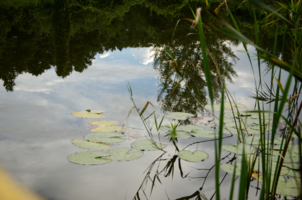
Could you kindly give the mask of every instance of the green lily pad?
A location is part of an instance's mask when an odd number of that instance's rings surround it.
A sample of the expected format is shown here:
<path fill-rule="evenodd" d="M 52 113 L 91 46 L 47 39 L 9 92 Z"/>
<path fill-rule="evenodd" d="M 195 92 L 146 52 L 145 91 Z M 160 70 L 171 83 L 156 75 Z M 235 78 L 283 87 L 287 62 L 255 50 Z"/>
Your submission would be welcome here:
<path fill-rule="evenodd" d="M 231 104 L 229 102 L 225 102 L 224 105 L 224 109 L 227 110 L 231 110 Z M 245 105 L 241 104 L 236 104 L 232 103 L 233 109 L 237 110 L 236 109 L 235 104 L 239 109 L 241 108 L 245 108 Z M 216 111 L 220 111 L 220 109 L 221 105 L 219 104 L 214 104 L 213 106 L 213 110 Z M 204 107 L 207 108 L 205 109 L 212 110 L 212 108 L 211 104 L 209 104 Z"/>
<path fill-rule="evenodd" d="M 175 131 L 175 133 L 173 132 L 168 132 L 167 135 L 172 138 L 184 138 L 192 136 L 187 132 L 181 131 Z"/>
<path fill-rule="evenodd" d="M 222 164 L 220 167 L 221 169 L 230 174 L 233 174 L 234 170 L 234 168 L 235 166 L 230 164 Z M 236 175 L 240 175 L 241 173 L 241 163 L 238 163 L 237 161 L 236 165 Z"/>
<path fill-rule="evenodd" d="M 76 146 L 80 147 L 81 148 L 92 150 L 104 150 L 111 149 L 111 147 L 107 145 L 98 143 L 91 142 L 79 140 L 73 140 L 72 143 Z"/>
<path fill-rule="evenodd" d="M 249 113 L 251 116 L 251 118 L 255 119 L 259 119 L 259 113 Z M 267 121 L 269 118 L 269 117 L 268 113 L 264 113 L 264 116 Z M 263 119 L 263 113 L 260 113 L 261 117 L 262 121 Z"/>
<path fill-rule="evenodd" d="M 139 151 L 135 152 L 128 152 L 132 149 L 126 148 L 121 148 L 119 149 L 115 149 L 108 152 L 108 154 L 111 156 L 108 156 L 108 159 L 110 159 L 114 161 L 126 161 L 135 160 L 141 158 L 143 156 L 143 152 Z"/>
<path fill-rule="evenodd" d="M 214 104 L 213 107 L 213 111 L 220 111 L 220 104 Z M 205 104 L 205 108 L 209 110 L 212 110 L 212 105 L 210 104 L 206 105 Z"/>
<path fill-rule="evenodd" d="M 90 112 L 84 111 L 82 112 L 72 112 L 72 115 L 83 118 L 103 118 L 107 116 L 104 115 L 100 115 L 100 113 L 104 112 L 102 111 L 92 111 Z"/>
<path fill-rule="evenodd" d="M 91 130 L 91 131 L 96 132 L 114 132 L 121 131 L 125 129 L 126 129 L 126 127 L 118 126 L 108 126 L 104 127 L 100 127 L 92 129 Z"/>
<path fill-rule="evenodd" d="M 247 130 L 249 134 L 260 134 L 260 130 L 251 129 L 250 127 L 247 127 Z"/>
<path fill-rule="evenodd" d="M 120 138 L 118 137 L 123 137 L 124 135 L 120 133 L 111 132 L 113 133 L 107 132 L 103 132 L 101 133 L 91 133 L 87 135 L 84 136 L 84 139 L 89 141 L 91 142 L 95 142 L 110 143 L 119 143 L 124 141 L 127 139 Z"/>
<path fill-rule="evenodd" d="M 232 123 L 233 121 L 229 119 L 225 118 L 223 119 L 223 123 Z M 211 122 L 218 124 L 220 123 L 220 120 L 216 119 L 215 119 Z"/>
<path fill-rule="evenodd" d="M 68 160 L 71 162 L 78 164 L 87 165 L 96 165 L 105 164 L 111 162 L 111 160 L 106 158 L 96 158 L 99 157 L 108 157 L 110 154 L 102 152 L 79 152 L 81 153 L 76 153 L 69 156 L 68 155 Z"/>
<path fill-rule="evenodd" d="M 193 137 L 204 138 L 215 138 L 215 132 L 213 131 L 205 130 L 195 129 L 197 130 L 192 130 L 191 133 L 191 135 L 195 136 Z"/>
<path fill-rule="evenodd" d="M 171 112 L 167 114 L 167 117 L 174 119 L 183 120 L 185 120 L 190 117 L 194 116 L 193 114 L 181 112 Z"/>
<path fill-rule="evenodd" d="M 157 147 L 162 148 L 160 149 L 164 149 L 167 145 L 159 143 L 156 143 L 156 146 L 149 140 L 139 140 L 141 141 L 137 141 L 131 144 L 131 146 L 133 149 L 147 151 L 153 151 L 160 150 Z"/>
<path fill-rule="evenodd" d="M 235 122 L 232 122 L 224 124 L 224 127 L 232 128 L 236 128 L 236 126 Z M 237 126 L 239 126 L 239 123 L 237 123 Z"/>
<path fill-rule="evenodd" d="M 234 116 L 233 118 L 233 113 L 231 112 L 227 113 L 224 113 L 224 117 L 227 118 L 232 118 L 233 120 Z M 235 113 L 234 113 L 236 118 L 237 118 L 237 114 Z"/>
<path fill-rule="evenodd" d="M 266 124 L 261 126 L 263 127 L 262 130 L 264 130 L 266 128 L 266 131 L 271 130 L 272 130 L 272 126 L 270 123 L 267 128 L 266 127 L 267 124 Z M 260 125 L 254 125 L 248 128 L 250 128 L 251 129 L 260 131 Z"/>
<path fill-rule="evenodd" d="M 93 125 L 106 126 L 110 126 L 115 125 L 120 123 L 117 121 L 96 121 L 94 122 L 90 122 L 89 124 Z"/>
<path fill-rule="evenodd" d="M 161 126 L 160 129 L 162 131 L 172 131 L 173 129 L 168 125 L 163 125 L 165 126 Z"/>
<path fill-rule="evenodd" d="M 300 184 L 301 182 L 299 178 L 294 178 L 296 179 L 289 179 L 283 184 L 279 187 L 280 182 L 279 180 L 278 185 L 276 193 L 281 195 L 290 196 L 298 196 L 300 194 L 301 190 L 301 186 Z M 284 179 L 283 176 L 282 178 Z"/>
<path fill-rule="evenodd" d="M 191 132 L 193 130 L 199 129 L 200 130 L 204 130 L 204 128 L 200 126 L 194 125 L 184 125 L 186 126 L 181 126 L 177 127 L 176 131 L 177 130 L 178 131 Z"/>
<path fill-rule="evenodd" d="M 230 130 L 232 134 L 237 135 L 238 133 L 236 128 L 229 128 L 228 126 L 229 131 Z M 227 133 L 230 134 L 230 133 L 227 129 L 223 129 L 223 133 Z"/>
<path fill-rule="evenodd" d="M 202 151 L 197 150 L 193 152 L 187 151 L 188 150 L 183 150 L 178 153 L 179 159 L 180 157 L 183 161 L 184 160 L 191 162 L 199 162 L 204 160 L 208 158 L 208 154 Z"/>
<path fill-rule="evenodd" d="M 251 154 L 255 152 L 256 150 L 255 148 L 249 145 L 244 145 L 242 143 L 235 145 L 231 145 L 231 144 L 227 146 L 225 145 L 222 146 L 222 150 L 223 149 L 229 152 L 238 154 L 242 154 L 243 150 L 243 146 L 244 146 L 245 152 L 245 154 Z"/>

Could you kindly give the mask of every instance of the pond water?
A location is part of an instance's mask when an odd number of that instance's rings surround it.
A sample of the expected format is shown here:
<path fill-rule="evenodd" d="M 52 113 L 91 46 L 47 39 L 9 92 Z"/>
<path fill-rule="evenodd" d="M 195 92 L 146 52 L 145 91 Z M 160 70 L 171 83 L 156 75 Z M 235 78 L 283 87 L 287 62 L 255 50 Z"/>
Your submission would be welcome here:
<path fill-rule="evenodd" d="M 87 123 L 98 120 L 79 118 L 71 115 L 72 112 L 90 110 L 103 110 L 106 117 L 99 120 L 117 121 L 122 125 L 133 105 L 126 85 L 129 81 L 133 91 L 133 97 L 137 106 L 142 109 L 148 100 L 155 106 L 149 106 L 144 116 L 147 116 L 155 110 L 159 117 L 168 112 L 186 112 L 205 117 L 204 123 L 198 123 L 187 120 L 183 124 L 196 124 L 210 130 L 215 124 L 208 124 L 206 120 L 213 119 L 198 104 L 182 84 L 170 95 L 177 82 L 174 71 L 167 63 L 168 58 L 164 52 L 165 48 L 171 50 L 180 63 L 184 64 L 189 60 L 194 63 L 186 71 L 188 88 L 198 87 L 202 90 L 198 97 L 204 106 L 209 103 L 204 75 L 199 68 L 201 57 L 198 36 L 185 36 L 193 31 L 187 22 L 180 22 L 171 40 L 178 19 L 185 17 L 192 18 L 189 8 L 184 3 L 166 4 L 158 1 L 131 1 L 127 3 L 116 1 L 83 3 L 82 1 L 73 0 L 69 1 L 56 1 L 45 3 L 31 3 L 26 1 L 15 5 L 0 3 L 1 16 L 0 55 L 1 98 L 0 105 L 1 110 L 0 117 L 1 124 L 0 139 L 0 166 L 7 171 L 18 181 L 46 199 L 51 200 L 140 199 L 196 199 L 199 190 L 210 199 L 215 192 L 214 181 L 215 150 L 213 141 L 189 146 L 186 150 L 194 151 L 198 149 L 207 153 L 209 158 L 202 162 L 193 163 L 178 159 L 175 147 L 162 132 L 161 137 L 162 143 L 167 144 L 166 153 L 155 163 L 148 180 L 148 167 L 164 153 L 160 151 L 145 151 L 143 157 L 137 160 L 124 162 L 113 162 L 103 165 L 88 166 L 75 164 L 68 161 L 67 157 L 73 153 L 88 151 L 74 146 L 71 140 L 82 140 L 84 135 L 91 133 L 90 129 L 96 127 Z M 225 71 L 227 78 L 226 83 L 237 102 L 246 105 L 247 109 L 254 109 L 255 100 L 249 97 L 254 95 L 254 77 L 246 55 L 241 44 L 218 33 L 213 33 L 211 40 L 207 41 L 213 50 L 219 63 Z M 138 140 L 146 139 L 147 133 L 137 113 L 134 110 L 124 125 L 128 128 L 123 132 L 127 141 L 111 145 L 112 149 L 123 148 L 130 148 L 132 143 Z M 177 146 L 180 150 L 195 142 L 208 139 L 178 138 Z M 214 81 L 213 88 L 215 101 L 220 102 L 220 83 L 217 74 L 213 74 Z M 231 175 L 227 175 L 221 186 L 222 193 L 227 199 L 230 188 Z M 222 151 L 223 163 L 229 162 L 235 155 Z M 236 143 L 237 137 L 224 139 L 223 144 Z M 271 48 L 269 42 L 274 40 L 269 37 L 262 41 L 267 49 Z M 250 190 L 250 199 L 257 198 L 255 189 Z M 153 188 L 152 183 L 156 171 L 160 172 Z M 246 15 L 242 22 L 251 23 Z M 163 124 L 167 124 L 172 120 L 165 118 Z M 270 82 L 270 74 L 263 79 Z M 252 56 L 256 51 L 249 46 Z M 225 172 L 221 170 L 221 178 L 225 177 Z M 257 181 L 253 181 L 254 186 L 257 187 Z M 195 5 L 201 4 L 196 0 Z"/>

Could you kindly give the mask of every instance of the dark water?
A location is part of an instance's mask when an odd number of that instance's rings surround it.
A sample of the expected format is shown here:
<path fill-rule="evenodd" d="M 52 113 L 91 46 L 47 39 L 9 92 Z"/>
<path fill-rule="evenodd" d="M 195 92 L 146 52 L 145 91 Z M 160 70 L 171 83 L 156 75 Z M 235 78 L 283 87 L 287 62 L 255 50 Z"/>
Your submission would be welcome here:
<path fill-rule="evenodd" d="M 207 116 L 207 114 L 190 95 L 190 91 L 182 85 L 175 90 L 172 96 L 170 94 L 177 83 L 174 70 L 167 64 L 168 56 L 163 52 L 165 48 L 170 50 L 178 61 L 179 66 L 184 65 L 189 61 L 185 76 L 187 85 L 204 105 L 208 103 L 206 82 L 203 73 L 198 35 L 185 36 L 194 31 L 187 22 L 181 21 L 172 37 L 178 19 L 185 17 L 192 18 L 192 13 L 182 1 L 171 2 L 159 1 L 80 1 L 76 0 L 66 1 L 55 0 L 47 3 L 33 3 L 27 2 L 15 4 L 7 2 L 0 3 L 0 75 L 2 87 L 0 89 L 1 126 L 0 137 L 0 165 L 21 183 L 49 200 L 58 200 L 133 199 L 138 192 L 140 199 L 177 199 L 196 199 L 199 188 L 209 199 L 215 192 L 213 170 L 209 171 L 214 165 L 214 142 L 201 143 L 187 148 L 192 151 L 200 149 L 208 153 L 209 159 L 200 163 L 191 163 L 175 158 L 175 147 L 170 143 L 162 161 L 156 162 L 148 183 L 144 182 L 148 166 L 163 153 L 159 152 L 144 152 L 142 159 L 126 162 L 113 162 L 105 165 L 93 166 L 76 165 L 67 161 L 67 156 L 77 152 L 87 151 L 71 144 L 72 139 L 82 139 L 93 127 L 87 123 L 97 120 L 77 118 L 70 114 L 75 111 L 94 110 L 103 110 L 107 120 L 118 120 L 122 125 L 132 105 L 126 86 L 127 81 L 131 84 L 136 104 L 142 108 L 148 100 L 155 106 L 147 111 L 149 115 L 154 110 L 159 114 L 172 111 L 180 111 Z M 253 95 L 254 79 L 246 55 L 238 50 L 244 50 L 237 41 L 215 32 L 208 34 L 207 44 L 211 49 L 222 71 L 225 71 L 227 86 L 238 102 L 246 105 L 248 109 L 253 109 L 254 100 L 248 97 Z M 129 147 L 135 140 L 144 139 L 147 134 L 137 114 L 133 113 L 126 123 L 127 129 L 125 134 L 128 141 L 112 146 L 112 148 Z M 219 103 L 221 82 L 215 70 L 214 64 L 210 61 L 213 83 L 214 100 Z M 234 11 L 242 24 L 253 23 L 248 13 L 243 14 L 239 9 Z M 178 140 L 177 147 L 181 149 L 192 143 L 203 139 L 188 138 Z M 228 199 L 230 175 L 228 175 L 220 187 Z M 262 46 L 270 50 L 273 43 L 268 30 L 267 38 L 262 40 Z M 159 175 L 151 194 L 152 181 L 159 163 Z M 249 37 L 253 37 L 247 24 L 243 30 Z M 236 138 L 225 139 L 224 144 L 235 142 Z M 227 162 L 234 157 L 232 153 L 222 162 Z M 192 3 L 193 7 L 202 4 L 197 1 Z M 162 137 L 164 143 L 169 144 L 168 138 Z M 227 17 L 226 12 L 222 8 L 221 15 Z M 209 130 L 212 126 L 199 124 Z M 228 152 L 223 152 L 222 157 L 228 156 Z M 252 199 L 257 191 L 252 190 Z M 221 178 L 226 174 L 221 170 Z M 164 124 L 170 122 L 165 118 Z M 213 7 L 219 4 L 214 2 Z M 281 51 L 278 46 L 277 53 Z M 251 47 L 251 52 L 256 53 Z M 199 94 L 196 85 L 200 90 Z"/>

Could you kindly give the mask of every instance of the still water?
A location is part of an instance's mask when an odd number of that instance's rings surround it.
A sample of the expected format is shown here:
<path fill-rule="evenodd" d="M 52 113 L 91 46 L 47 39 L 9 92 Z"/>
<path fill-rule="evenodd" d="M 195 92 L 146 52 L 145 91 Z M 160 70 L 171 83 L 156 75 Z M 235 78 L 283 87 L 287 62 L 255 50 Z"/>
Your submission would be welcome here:
<path fill-rule="evenodd" d="M 125 3 L 114 1 L 100 3 L 92 2 L 85 4 L 80 1 L 57 1 L 46 3 L 32 3 L 24 2 L 19 5 L 1 4 L 0 68 L 1 85 L 0 90 L 0 122 L 0 166 L 5 169 L 17 180 L 46 199 L 53 200 L 133 199 L 138 194 L 141 199 L 188 199 L 197 197 L 199 188 L 209 199 L 215 193 L 213 168 L 214 164 L 214 142 L 201 143 L 187 148 L 192 151 L 199 149 L 205 151 L 210 157 L 204 162 L 192 163 L 181 160 L 174 156 L 176 152 L 173 144 L 167 147 L 167 153 L 163 156 L 161 161 L 157 161 L 150 175 L 151 179 L 146 179 L 148 168 L 163 152 L 145 152 L 143 157 L 135 161 L 121 162 L 113 162 L 104 165 L 90 166 L 73 164 L 66 159 L 73 153 L 87 151 L 73 145 L 71 141 L 75 139 L 81 140 L 94 126 L 87 124 L 97 120 L 78 118 L 70 114 L 75 111 L 94 110 L 103 110 L 107 120 L 118 121 L 123 124 L 132 105 L 126 85 L 128 81 L 131 84 L 137 106 L 141 108 L 149 101 L 155 106 L 147 111 L 150 115 L 154 109 L 158 115 L 172 111 L 187 112 L 212 119 L 191 96 L 183 84 L 170 96 L 171 91 L 177 82 L 174 71 L 167 63 L 168 58 L 164 52 L 164 48 L 171 50 L 180 63 L 184 64 L 190 59 L 195 65 L 187 68 L 188 87 L 197 86 L 201 89 L 200 100 L 204 105 L 208 103 L 206 84 L 200 65 L 201 55 L 197 36 L 186 37 L 192 30 L 187 22 L 180 23 L 171 39 L 178 19 L 191 16 L 190 10 L 183 3 L 173 4 L 168 7 L 148 1 L 132 1 Z M 216 57 L 226 74 L 226 84 L 238 103 L 246 105 L 248 109 L 253 109 L 255 101 L 249 97 L 254 95 L 254 78 L 245 53 L 240 52 L 242 45 L 232 39 L 214 33 L 208 43 L 216 53 Z M 126 123 L 125 142 L 113 145 L 112 148 L 130 147 L 134 141 L 146 138 L 147 133 L 137 113 L 133 112 Z M 219 92 L 221 84 L 216 73 L 213 73 L 214 85 L 213 89 L 216 102 L 220 100 Z M 186 138 L 178 140 L 177 147 L 182 149 L 191 143 L 205 139 Z M 227 175 L 221 186 L 222 194 L 228 194 L 231 175 Z M 157 167 L 160 174 L 151 193 L 152 183 Z M 224 151 L 222 157 L 229 156 L 222 162 L 227 162 L 235 156 Z M 197 124 L 209 130 L 215 124 Z M 224 140 L 224 144 L 233 143 L 237 139 L 229 138 Z M 162 142 L 169 145 L 169 140 L 163 134 Z M 251 189 L 251 198 L 255 198 L 256 190 Z M 170 120 L 166 118 L 162 124 L 167 124 Z M 221 177 L 225 177 L 225 172 L 221 171 Z M 249 48 L 253 55 L 254 50 Z"/>

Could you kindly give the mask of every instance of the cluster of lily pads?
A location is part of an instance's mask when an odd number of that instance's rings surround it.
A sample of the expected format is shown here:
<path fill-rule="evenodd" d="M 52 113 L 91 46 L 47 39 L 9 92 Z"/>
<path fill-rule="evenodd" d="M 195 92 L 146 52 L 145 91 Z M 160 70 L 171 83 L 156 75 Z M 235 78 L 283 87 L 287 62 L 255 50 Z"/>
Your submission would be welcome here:
<path fill-rule="evenodd" d="M 284 163 L 282 167 L 277 189 L 277 194 L 289 196 L 298 196 L 302 186 L 299 186 L 300 180 L 300 174 L 298 170 L 300 165 L 299 161 L 299 146 L 291 143 L 288 149 L 288 151 L 284 159 Z M 237 123 L 237 128 L 239 125 L 238 121 L 242 122 L 241 127 L 243 133 L 253 134 L 253 136 L 245 136 L 244 144 L 242 143 L 232 145 L 222 146 L 222 149 L 229 152 L 237 154 L 242 154 L 243 148 L 246 155 L 254 156 L 260 143 L 260 137 L 254 134 L 260 134 L 259 115 L 258 113 L 249 113 L 236 118 L 235 119 Z M 161 130 L 166 131 L 168 136 L 178 138 L 192 137 L 205 138 L 215 138 L 215 131 L 210 131 L 198 126 L 194 125 L 178 126 L 176 129 L 171 126 L 167 125 L 161 127 Z M 230 130 L 224 128 L 224 133 L 228 133 L 229 130 L 232 132 L 232 134 L 237 134 L 236 124 L 235 124 L 233 113 L 229 112 L 224 114 L 224 126 Z M 220 169 L 232 174 L 234 171 L 235 166 L 236 168 L 236 175 L 240 175 L 241 169 L 241 163 L 237 162 L 235 165 L 227 164 L 222 164 Z M 169 113 L 168 116 L 174 119 L 184 120 L 194 115 L 187 113 Z M 262 131 L 272 130 L 272 126 L 270 123 L 269 115 L 266 113 L 260 115 L 265 118 Z M 271 174 L 275 174 L 276 165 L 279 155 L 272 153 L 269 158 L 273 161 Z M 274 143 L 274 150 L 278 151 L 281 148 L 282 138 L 275 138 Z M 254 171 L 262 172 L 262 167 L 261 160 L 257 160 L 254 166 Z M 216 104 L 213 108 L 213 110 L 211 105 L 204 106 L 209 110 L 216 111 L 220 111 L 220 104 Z M 224 103 L 225 110 L 231 110 L 230 103 Z M 262 175 L 253 176 L 260 182 L 262 182 Z M 245 106 L 241 104 L 236 104 L 236 107 L 240 109 L 245 108 Z M 219 124 L 219 119 L 211 120 L 210 123 Z M 198 121 L 197 118 L 190 118 L 194 121 Z M 283 177 L 292 177 L 287 180 Z M 270 134 L 266 134 L 268 140 Z M 241 155 L 236 158 L 241 159 Z M 234 108 L 235 104 L 232 105 Z"/>
<path fill-rule="evenodd" d="M 142 140 L 132 143 L 132 148 L 140 151 L 130 152 L 131 148 L 121 148 L 110 150 L 112 148 L 109 145 L 120 143 L 126 140 L 123 133 L 120 132 L 127 127 L 114 126 L 120 122 L 117 121 L 97 121 L 88 123 L 92 125 L 96 125 L 99 127 L 91 129 L 92 133 L 85 135 L 84 138 L 86 140 L 73 140 L 72 142 L 74 145 L 84 149 L 93 150 L 109 150 L 108 152 L 100 152 L 92 151 L 75 153 L 67 157 L 69 161 L 77 164 L 90 165 L 97 165 L 104 164 L 108 163 L 112 161 L 127 161 L 139 159 L 143 156 L 143 151 L 149 151 L 158 150 L 157 146 L 165 149 L 166 145 L 157 143 L 156 146 L 149 140 Z M 88 110 L 83 112 L 73 112 L 72 115 L 83 118 L 104 118 L 105 116 L 100 114 L 104 111 L 92 111 Z"/>

